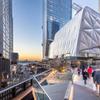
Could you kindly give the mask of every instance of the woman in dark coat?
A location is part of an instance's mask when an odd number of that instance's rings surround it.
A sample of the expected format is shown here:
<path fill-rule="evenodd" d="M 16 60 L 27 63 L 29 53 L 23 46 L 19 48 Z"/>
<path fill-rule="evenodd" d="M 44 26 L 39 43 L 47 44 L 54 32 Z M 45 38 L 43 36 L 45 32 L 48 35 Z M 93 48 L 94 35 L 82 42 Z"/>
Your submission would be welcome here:
<path fill-rule="evenodd" d="M 84 69 L 83 74 L 83 75 L 84 84 L 88 84 L 87 83 L 88 74 L 86 69 Z"/>

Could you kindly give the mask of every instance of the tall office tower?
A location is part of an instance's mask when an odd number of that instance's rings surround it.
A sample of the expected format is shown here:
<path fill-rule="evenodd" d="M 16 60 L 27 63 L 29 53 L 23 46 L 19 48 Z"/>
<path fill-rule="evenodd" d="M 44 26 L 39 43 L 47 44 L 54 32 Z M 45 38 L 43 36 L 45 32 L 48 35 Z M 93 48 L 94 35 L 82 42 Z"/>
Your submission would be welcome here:
<path fill-rule="evenodd" d="M 4 57 L 5 58 L 9 59 L 10 57 L 10 55 L 13 50 L 13 25 L 12 10 L 12 0 L 0 0 L 0 55 Z"/>
<path fill-rule="evenodd" d="M 0 75 L 2 71 L 3 72 L 10 72 L 7 70 L 10 70 L 9 65 L 10 67 L 9 63 L 10 57 L 13 50 L 13 25 L 12 10 L 12 0 L 0 0 Z"/>
<path fill-rule="evenodd" d="M 55 34 L 61 27 L 71 19 L 72 13 L 72 0 L 43 0 L 43 28 L 42 26 L 43 30 L 43 45 L 42 43 L 43 49 L 43 57 L 44 59 L 48 58 L 49 50 L 50 43 L 53 41 Z"/>

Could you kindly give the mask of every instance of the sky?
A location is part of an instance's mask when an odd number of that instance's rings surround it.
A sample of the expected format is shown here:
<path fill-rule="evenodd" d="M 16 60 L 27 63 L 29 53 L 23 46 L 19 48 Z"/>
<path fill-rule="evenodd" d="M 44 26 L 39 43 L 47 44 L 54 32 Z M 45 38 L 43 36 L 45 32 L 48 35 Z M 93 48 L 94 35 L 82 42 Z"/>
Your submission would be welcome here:
<path fill-rule="evenodd" d="M 42 58 L 42 45 L 41 47 L 42 41 L 42 27 L 41 29 L 42 23 L 42 1 L 44 0 L 12 0 L 13 2 L 13 26 L 14 42 L 14 52 L 18 52 L 19 54 L 20 61 L 21 60 L 41 60 Z M 98 10 L 98 0 L 74 0 L 72 1 L 78 4 L 83 7 L 86 6 L 88 6 L 96 10 Z"/>

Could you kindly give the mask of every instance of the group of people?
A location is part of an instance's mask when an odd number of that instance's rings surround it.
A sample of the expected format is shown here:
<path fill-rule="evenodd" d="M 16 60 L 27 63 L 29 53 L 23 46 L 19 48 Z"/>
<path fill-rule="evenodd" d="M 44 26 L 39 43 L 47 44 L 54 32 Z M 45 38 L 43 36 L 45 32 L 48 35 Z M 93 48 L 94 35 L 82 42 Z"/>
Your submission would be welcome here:
<path fill-rule="evenodd" d="M 87 67 L 83 66 L 82 68 L 78 68 L 78 74 L 79 76 L 82 71 L 82 75 L 84 82 L 85 86 L 87 84 L 87 80 L 89 77 L 89 79 L 93 78 L 93 81 L 96 86 L 97 93 L 100 95 L 100 68 L 96 69 L 93 69 L 91 66 Z"/>

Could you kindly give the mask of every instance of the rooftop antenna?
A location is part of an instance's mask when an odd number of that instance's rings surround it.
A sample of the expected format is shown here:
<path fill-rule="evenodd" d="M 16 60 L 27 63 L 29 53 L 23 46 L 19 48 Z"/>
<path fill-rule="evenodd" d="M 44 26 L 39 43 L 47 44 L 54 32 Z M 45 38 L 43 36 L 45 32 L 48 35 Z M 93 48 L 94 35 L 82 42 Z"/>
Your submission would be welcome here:
<path fill-rule="evenodd" d="M 82 7 L 75 3 L 73 3 L 72 6 L 73 9 L 76 10 L 76 14 L 75 15 L 82 9 Z"/>

